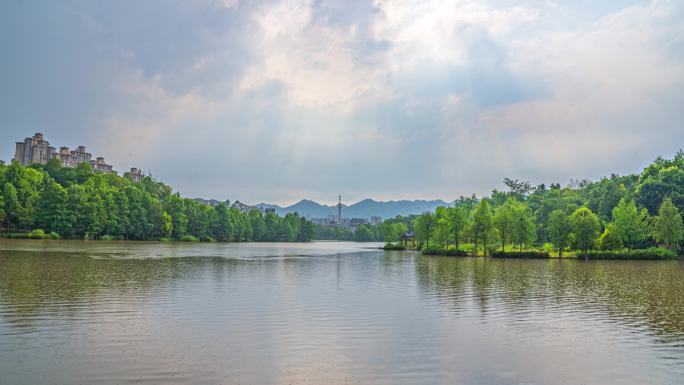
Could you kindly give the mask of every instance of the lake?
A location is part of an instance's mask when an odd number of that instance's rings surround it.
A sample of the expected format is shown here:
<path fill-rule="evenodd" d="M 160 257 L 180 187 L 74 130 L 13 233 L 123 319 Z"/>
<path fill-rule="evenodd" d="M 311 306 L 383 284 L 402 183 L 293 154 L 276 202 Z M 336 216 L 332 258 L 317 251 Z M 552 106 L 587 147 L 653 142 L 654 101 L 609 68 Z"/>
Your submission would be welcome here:
<path fill-rule="evenodd" d="M 679 261 L 632 261 L 526 260 L 479 258 L 427 257 L 411 252 L 386 252 L 375 249 L 378 245 L 340 242 L 249 244 L 0 240 L 0 384 L 121 384 L 144 383 L 175 384 L 677 384 L 684 383 L 684 265 Z"/>

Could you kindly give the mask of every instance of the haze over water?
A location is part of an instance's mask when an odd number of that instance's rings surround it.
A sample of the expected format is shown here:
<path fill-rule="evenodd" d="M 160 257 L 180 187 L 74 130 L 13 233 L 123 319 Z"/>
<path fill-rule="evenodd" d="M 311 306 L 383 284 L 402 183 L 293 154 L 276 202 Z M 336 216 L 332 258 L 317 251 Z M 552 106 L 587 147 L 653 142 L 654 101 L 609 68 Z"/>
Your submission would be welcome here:
<path fill-rule="evenodd" d="M 416 253 L 373 251 L 373 244 L 319 242 L 308 244 L 198 244 L 46 241 L 42 242 L 0 240 L 0 370 L 3 384 L 150 383 L 298 384 L 676 384 L 684 378 L 684 268 L 680 262 L 513 260 L 425 257 Z"/>

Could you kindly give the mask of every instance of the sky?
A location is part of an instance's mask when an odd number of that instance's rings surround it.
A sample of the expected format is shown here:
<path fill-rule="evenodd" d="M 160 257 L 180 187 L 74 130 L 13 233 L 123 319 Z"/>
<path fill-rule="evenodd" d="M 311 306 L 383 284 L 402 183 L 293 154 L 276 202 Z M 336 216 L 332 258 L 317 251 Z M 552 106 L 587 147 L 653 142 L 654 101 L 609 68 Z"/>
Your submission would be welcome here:
<path fill-rule="evenodd" d="M 184 196 L 288 204 L 306 198 L 332 204 L 341 193 L 345 200 L 454 199 L 462 195 L 487 194 L 508 177 L 539 183 L 568 183 L 572 180 L 638 172 L 658 155 L 669 157 L 684 145 L 684 1 L 577 0 L 573 1 L 446 1 L 442 0 L 250 1 L 242 0 L 154 1 L 62 1 L 0 0 L 0 159 L 8 161 L 14 156 L 14 143 L 39 131 L 56 147 L 84 145 L 95 155 L 104 156 L 120 173 L 135 166 L 172 186 Z"/>

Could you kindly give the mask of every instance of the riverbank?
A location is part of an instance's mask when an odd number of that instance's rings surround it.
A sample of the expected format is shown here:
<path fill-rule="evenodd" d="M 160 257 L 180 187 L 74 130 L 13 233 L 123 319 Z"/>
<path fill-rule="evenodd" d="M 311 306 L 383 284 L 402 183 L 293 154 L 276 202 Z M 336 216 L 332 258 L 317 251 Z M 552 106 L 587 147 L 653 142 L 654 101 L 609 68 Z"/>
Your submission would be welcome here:
<path fill-rule="evenodd" d="M 421 255 L 431 256 L 482 257 L 486 256 L 494 258 L 540 259 L 579 259 L 602 260 L 676 260 L 683 257 L 665 248 L 656 248 L 609 251 L 592 250 L 587 252 L 586 255 L 576 252 L 564 252 L 562 256 L 557 253 L 541 250 L 503 251 L 500 250 L 492 251 L 486 255 L 480 250 L 476 251 L 464 249 L 437 247 L 425 247 L 420 250 Z M 388 244 L 382 248 L 387 251 L 398 250 L 406 250 L 406 247 Z"/>

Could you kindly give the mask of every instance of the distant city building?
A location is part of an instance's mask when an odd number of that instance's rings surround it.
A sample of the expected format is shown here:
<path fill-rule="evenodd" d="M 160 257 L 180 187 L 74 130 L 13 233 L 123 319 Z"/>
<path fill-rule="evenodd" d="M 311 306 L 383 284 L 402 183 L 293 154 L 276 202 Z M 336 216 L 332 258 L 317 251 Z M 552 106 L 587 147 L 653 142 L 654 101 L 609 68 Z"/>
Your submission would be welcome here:
<path fill-rule="evenodd" d="M 338 212 L 337 218 L 337 222 L 338 224 L 342 224 L 343 223 L 342 218 L 342 209 L 341 196 L 340 194 L 337 206 Z"/>
<path fill-rule="evenodd" d="M 76 168 L 80 163 L 85 162 L 90 164 L 94 172 L 110 173 L 114 173 L 113 166 L 106 163 L 101 156 L 92 161 L 92 154 L 87 152 L 84 145 L 78 146 L 75 150 L 71 150 L 67 147 L 63 146 L 57 152 L 44 137 L 42 133 L 36 133 L 30 138 L 25 138 L 23 142 L 16 142 L 14 159 L 24 166 L 28 166 L 32 164 L 45 164 L 51 159 L 58 159 L 63 167 Z"/>
<path fill-rule="evenodd" d="M 1 160 L 0 161 L 0 166 L 5 165 L 5 161 Z"/>
<path fill-rule="evenodd" d="M 52 158 L 55 151 L 54 147 L 50 146 L 49 142 L 45 140 L 42 133 L 35 133 L 33 137 L 25 138 L 23 142 L 16 142 L 15 151 L 15 160 L 19 162 L 21 165 L 26 166 L 37 163 L 40 164 L 45 164 Z"/>
<path fill-rule="evenodd" d="M 377 226 L 381 224 L 382 222 L 382 218 L 378 216 L 372 216 L 370 219 L 370 224 L 374 226 Z"/>
<path fill-rule="evenodd" d="M 214 207 L 221 203 L 225 203 L 228 206 L 230 206 L 230 201 L 222 202 L 215 199 L 209 199 L 209 200 L 201 198 L 195 198 L 195 201 Z"/>
<path fill-rule="evenodd" d="M 349 227 L 355 227 L 362 224 L 366 224 L 368 223 L 368 219 L 364 218 L 351 218 L 346 225 Z"/>
<path fill-rule="evenodd" d="M 78 146 L 76 150 L 71 150 L 67 147 L 63 146 L 64 147 L 60 147 L 59 152 L 53 153 L 52 157 L 59 160 L 63 167 L 69 167 L 73 168 L 77 167 L 79 163 L 85 162 L 91 164 L 92 160 L 92 155 L 86 151 L 84 146 Z"/>
<path fill-rule="evenodd" d="M 97 160 L 91 160 L 90 163 L 93 171 L 95 172 L 108 173 L 112 173 L 113 171 L 113 166 L 106 163 L 102 157 L 99 157 L 95 159 Z"/>
<path fill-rule="evenodd" d="M 130 179 L 135 182 L 139 182 L 142 181 L 143 177 L 142 171 L 137 169 L 138 168 L 131 168 L 129 174 Z"/>

